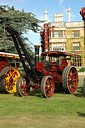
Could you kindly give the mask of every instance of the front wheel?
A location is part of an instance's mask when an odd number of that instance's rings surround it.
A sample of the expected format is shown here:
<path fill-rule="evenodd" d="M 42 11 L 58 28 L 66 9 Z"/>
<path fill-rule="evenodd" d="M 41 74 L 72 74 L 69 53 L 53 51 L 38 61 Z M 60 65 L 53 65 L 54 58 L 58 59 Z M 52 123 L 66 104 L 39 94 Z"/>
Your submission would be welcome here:
<path fill-rule="evenodd" d="M 53 95 L 55 89 L 54 82 L 53 78 L 50 76 L 44 76 L 41 82 L 41 94 L 44 96 L 42 97 L 49 98 Z"/>
<path fill-rule="evenodd" d="M 19 96 L 24 97 L 22 96 L 27 96 L 29 93 L 30 89 L 29 85 L 27 85 L 25 78 L 21 77 L 19 77 L 16 84 L 16 89 Z"/>

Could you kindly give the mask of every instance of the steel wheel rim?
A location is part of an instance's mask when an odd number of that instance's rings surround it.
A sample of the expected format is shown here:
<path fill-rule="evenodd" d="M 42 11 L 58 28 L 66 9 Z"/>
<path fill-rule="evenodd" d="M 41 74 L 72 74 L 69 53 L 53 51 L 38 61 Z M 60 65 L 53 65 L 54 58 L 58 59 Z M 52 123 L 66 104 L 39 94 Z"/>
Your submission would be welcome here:
<path fill-rule="evenodd" d="M 54 91 L 54 83 L 53 79 L 49 77 L 45 82 L 45 93 L 47 97 L 51 97 L 53 95 Z"/>
<path fill-rule="evenodd" d="M 68 73 L 68 77 L 66 78 L 68 78 L 67 82 L 68 88 L 71 93 L 73 93 L 77 90 L 78 84 L 78 75 L 77 70 L 73 67 L 71 68 L 70 69 Z"/>
<path fill-rule="evenodd" d="M 8 69 L 8 70 L 5 75 L 5 87 L 7 91 L 7 92 L 11 93 L 15 93 L 16 91 L 16 84 L 17 80 L 20 76 L 20 75 L 19 71 L 15 68 L 12 68 Z"/>
<path fill-rule="evenodd" d="M 26 80 L 23 78 L 20 80 L 19 91 L 22 96 L 27 96 L 29 92 L 30 88 L 31 87 L 28 87 L 27 83 L 26 85 Z"/>

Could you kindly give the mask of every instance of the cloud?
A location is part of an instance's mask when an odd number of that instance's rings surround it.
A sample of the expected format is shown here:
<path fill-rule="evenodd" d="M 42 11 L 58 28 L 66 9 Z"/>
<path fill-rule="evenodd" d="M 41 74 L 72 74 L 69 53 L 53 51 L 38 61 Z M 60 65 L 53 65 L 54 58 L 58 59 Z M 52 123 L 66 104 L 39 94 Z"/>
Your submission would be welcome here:
<path fill-rule="evenodd" d="M 63 2 L 66 0 L 59 0 L 59 6 L 61 7 Z"/>
<path fill-rule="evenodd" d="M 67 14 L 67 9 L 66 7 L 63 11 L 65 14 L 66 16 Z"/>
<path fill-rule="evenodd" d="M 37 11 L 39 9 L 36 7 L 35 6 L 33 12 Z"/>

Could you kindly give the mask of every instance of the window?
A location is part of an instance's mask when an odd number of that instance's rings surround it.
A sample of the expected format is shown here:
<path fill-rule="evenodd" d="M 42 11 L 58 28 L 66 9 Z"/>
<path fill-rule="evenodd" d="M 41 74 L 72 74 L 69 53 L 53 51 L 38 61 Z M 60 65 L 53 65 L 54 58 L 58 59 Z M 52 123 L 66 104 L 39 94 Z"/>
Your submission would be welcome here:
<path fill-rule="evenodd" d="M 65 51 L 65 44 L 63 43 L 59 44 L 52 44 L 52 51 Z"/>
<path fill-rule="evenodd" d="M 52 37 L 55 37 L 55 32 L 52 32 Z"/>
<path fill-rule="evenodd" d="M 57 32 L 52 32 L 52 37 L 58 38 L 62 38 L 63 36 L 63 31 L 55 31 Z"/>
<path fill-rule="evenodd" d="M 73 50 L 76 51 L 80 50 L 79 45 L 79 43 L 73 43 Z"/>
<path fill-rule="evenodd" d="M 81 66 L 81 57 L 73 57 L 73 63 L 77 64 L 75 65 L 77 66 Z"/>
<path fill-rule="evenodd" d="M 57 37 L 63 37 L 63 31 L 59 31 L 57 32 L 56 33 Z"/>
<path fill-rule="evenodd" d="M 73 37 L 79 37 L 79 31 L 74 31 L 73 33 Z"/>

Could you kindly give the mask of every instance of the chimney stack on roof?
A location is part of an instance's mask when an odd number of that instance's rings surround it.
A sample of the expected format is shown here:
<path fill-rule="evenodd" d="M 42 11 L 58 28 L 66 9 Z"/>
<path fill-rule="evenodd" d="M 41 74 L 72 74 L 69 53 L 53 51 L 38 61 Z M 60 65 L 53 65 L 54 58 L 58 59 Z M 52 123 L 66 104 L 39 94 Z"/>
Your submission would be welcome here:
<path fill-rule="evenodd" d="M 55 22 L 62 22 L 63 20 L 63 13 L 55 13 L 54 16 Z"/>
<path fill-rule="evenodd" d="M 47 23 L 47 10 L 45 9 L 44 11 L 45 23 Z"/>
<path fill-rule="evenodd" d="M 71 10 L 69 6 L 68 9 L 68 22 L 71 22 Z"/>
<path fill-rule="evenodd" d="M 54 17 L 55 22 L 62 22 L 63 20 L 63 13 L 56 13 L 55 12 Z M 68 22 L 71 22 L 71 11 L 70 7 L 67 8 L 68 16 Z M 47 22 L 47 10 L 45 8 L 44 13 L 44 18 L 46 24 Z"/>

